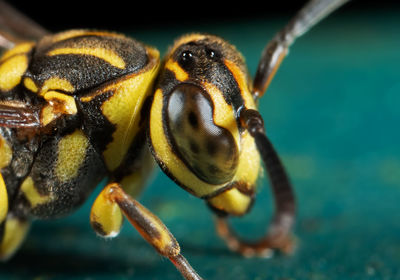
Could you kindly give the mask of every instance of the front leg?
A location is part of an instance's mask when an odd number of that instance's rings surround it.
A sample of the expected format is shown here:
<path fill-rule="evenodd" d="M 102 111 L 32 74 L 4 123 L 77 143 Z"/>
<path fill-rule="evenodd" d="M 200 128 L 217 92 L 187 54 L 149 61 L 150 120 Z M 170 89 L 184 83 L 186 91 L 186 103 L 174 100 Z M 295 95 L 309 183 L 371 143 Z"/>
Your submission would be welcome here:
<path fill-rule="evenodd" d="M 2 175 L 0 172 L 0 261 L 5 261 L 9 259 L 15 253 L 22 243 L 29 229 L 30 223 L 28 220 L 14 215 L 8 211 L 8 195 L 5 183 Z"/>
<path fill-rule="evenodd" d="M 121 223 L 121 212 L 138 231 L 146 241 L 152 245 L 161 255 L 169 259 L 175 266 L 185 279 L 198 280 L 202 279 L 190 265 L 180 252 L 180 246 L 176 240 L 159 218 L 126 193 L 118 183 L 111 183 L 106 186 L 95 201 L 91 213 L 91 223 L 96 232 L 102 235 L 114 236 L 119 230 Z"/>
<path fill-rule="evenodd" d="M 254 139 L 269 176 L 270 182 L 275 203 L 275 213 L 267 232 L 261 239 L 254 242 L 249 242 L 241 239 L 229 225 L 225 216 L 217 217 L 216 226 L 217 232 L 226 242 L 231 249 L 240 253 L 245 256 L 270 256 L 274 249 L 278 249 L 283 252 L 288 253 L 294 251 L 295 243 L 291 231 L 295 218 L 296 203 L 294 194 L 288 177 L 279 157 L 272 144 L 265 133 L 263 119 L 257 110 L 243 108 L 241 112 L 240 119 L 243 127 L 248 130 L 250 134 Z"/>

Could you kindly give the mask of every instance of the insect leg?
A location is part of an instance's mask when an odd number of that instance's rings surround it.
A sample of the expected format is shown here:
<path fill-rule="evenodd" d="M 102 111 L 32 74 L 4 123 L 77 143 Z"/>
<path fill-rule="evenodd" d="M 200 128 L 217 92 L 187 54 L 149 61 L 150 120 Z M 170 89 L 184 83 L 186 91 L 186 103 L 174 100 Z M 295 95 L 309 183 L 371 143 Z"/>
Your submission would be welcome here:
<path fill-rule="evenodd" d="M 17 250 L 24 240 L 29 228 L 30 222 L 25 219 L 20 218 L 14 215 L 8 211 L 8 196 L 6 186 L 2 175 L 0 172 L 0 260 L 4 261 L 10 258 Z"/>
<path fill-rule="evenodd" d="M 12 128 L 39 128 L 40 126 L 39 114 L 39 110 L 27 104 L 20 102 L 0 101 L 0 126 Z"/>
<path fill-rule="evenodd" d="M 198 280 L 202 279 L 190 265 L 180 252 L 180 248 L 178 243 L 174 237 L 160 219 L 138 202 L 126 193 L 118 183 L 111 183 L 104 188 L 100 195 L 103 198 L 97 198 L 95 204 L 100 200 L 103 200 L 103 204 L 108 204 L 110 208 L 117 206 L 131 224 L 135 227 L 145 240 L 149 243 L 162 255 L 170 259 L 170 260 L 175 266 L 185 279 Z M 110 220 L 97 216 L 93 216 L 93 210 L 92 208 L 91 220 L 97 223 L 94 227 L 104 226 Z M 119 214 L 115 214 L 117 223 L 117 228 L 118 226 Z"/>
<path fill-rule="evenodd" d="M 283 29 L 278 32 L 275 36 L 265 47 L 262 54 L 258 67 L 254 81 L 253 89 L 253 94 L 255 98 L 259 98 L 264 94 L 282 61 L 284 57 L 288 54 L 288 50 L 295 40 L 296 39 L 305 33 L 320 21 L 342 5 L 349 1 L 347 0 L 311 0 L 303 7 Z"/>
<path fill-rule="evenodd" d="M 291 235 L 291 229 L 294 222 L 295 210 L 295 197 L 290 182 L 283 166 L 274 148 L 265 133 L 262 117 L 256 110 L 248 109 L 244 109 L 241 113 L 240 117 L 242 124 L 254 138 L 258 149 L 264 162 L 266 169 L 268 173 L 275 201 L 275 213 L 269 228 L 265 236 L 256 242 L 248 242 L 240 239 L 230 227 L 225 218 L 221 217 L 217 217 L 217 231 L 221 237 L 225 240 L 230 248 L 247 256 L 258 255 L 269 255 L 272 249 L 279 249 L 284 252 L 291 252 L 294 246 L 294 242 Z"/>
<path fill-rule="evenodd" d="M 9 215 L 5 221 L 0 227 L 4 227 L 2 231 L 3 231 L 2 237 L 0 234 L 0 260 L 4 261 L 10 258 L 18 249 L 24 240 L 30 226 L 30 222 L 25 219 L 23 219 Z"/>
<path fill-rule="evenodd" d="M 7 189 L 2 175 L 0 172 L 0 224 L 2 224 L 5 220 L 7 216 L 8 212 L 8 194 Z"/>

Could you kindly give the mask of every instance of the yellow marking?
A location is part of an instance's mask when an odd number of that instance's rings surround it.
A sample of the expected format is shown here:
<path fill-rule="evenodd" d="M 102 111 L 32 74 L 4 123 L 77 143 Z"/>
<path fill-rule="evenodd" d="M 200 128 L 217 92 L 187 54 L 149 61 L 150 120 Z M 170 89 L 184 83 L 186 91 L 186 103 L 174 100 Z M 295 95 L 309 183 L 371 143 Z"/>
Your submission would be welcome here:
<path fill-rule="evenodd" d="M 106 149 L 103 154 L 108 169 L 112 171 L 120 165 L 134 137 L 139 130 L 140 112 L 146 97 L 152 94 L 153 84 L 155 78 L 158 72 L 158 56 L 157 63 L 152 64 L 150 69 L 142 73 L 135 73 L 121 81 L 117 81 L 116 83 L 104 88 L 104 92 L 112 90 L 114 93 L 108 100 L 104 102 L 101 108 L 104 116 L 113 124 L 117 127 L 113 135 L 113 141 L 107 145 Z"/>
<path fill-rule="evenodd" d="M 206 82 L 205 86 L 213 101 L 214 107 L 214 114 L 213 119 L 216 124 L 229 130 L 233 136 L 240 150 L 238 165 L 235 175 L 232 181 L 246 182 L 248 187 L 255 187 L 257 178 L 258 178 L 260 170 L 260 156 L 254 141 L 254 138 L 245 130 L 240 136 L 238 130 L 236 121 L 234 117 L 233 107 L 228 105 L 219 89 L 212 84 L 207 84 Z M 224 62 L 234 76 L 241 90 L 241 94 L 244 100 L 246 108 L 256 109 L 256 106 L 247 85 L 246 75 L 233 63 L 227 60 Z"/>
<path fill-rule="evenodd" d="M 41 124 L 44 126 L 48 124 L 56 119 L 63 114 L 67 114 L 71 115 L 77 113 L 77 109 L 75 99 L 71 96 L 58 92 L 56 91 L 59 90 L 70 93 L 74 92 L 75 88 L 68 80 L 57 77 L 53 77 L 46 80 L 43 84 L 40 90 L 40 95 L 49 103 L 45 106 L 44 106 L 41 112 Z"/>
<path fill-rule="evenodd" d="M 159 63 L 159 54 L 158 50 L 153 48 L 147 47 L 146 50 L 149 57 L 152 61 L 145 67 L 144 71 L 147 71 L 147 69 L 151 69 L 153 67 L 154 63 Z M 81 101 L 84 102 L 89 102 L 95 98 L 95 97 L 100 95 L 104 93 L 104 89 L 100 89 L 93 92 L 86 96 L 80 98 Z M 140 71 L 143 72 L 143 71 L 144 70 Z M 141 73 L 136 73 L 139 74 Z M 150 64 L 150 68 L 149 66 Z"/>
<path fill-rule="evenodd" d="M 7 141 L 0 135 L 0 169 L 1 169 L 9 165 L 11 161 L 12 157 L 12 149 Z"/>
<path fill-rule="evenodd" d="M 37 206 L 38 205 L 43 204 L 52 200 L 54 198 L 50 195 L 43 195 L 38 192 L 35 186 L 32 178 L 28 176 L 23 182 L 21 185 L 20 189 L 33 208 Z"/>
<path fill-rule="evenodd" d="M 33 47 L 34 45 L 34 43 L 30 42 L 25 42 L 27 43 L 22 43 L 17 45 L 13 48 L 4 53 L 2 57 L 0 59 L 0 63 L 11 57 L 15 55 L 19 55 L 28 53 Z"/>
<path fill-rule="evenodd" d="M 3 222 L 7 215 L 8 209 L 8 194 L 7 189 L 2 175 L 0 172 L 0 224 Z M 12 156 L 12 151 L 10 147 L 4 138 L 0 135 L 0 169 L 6 166 L 10 163 Z"/>
<path fill-rule="evenodd" d="M 67 92 L 72 93 L 75 89 L 71 83 L 67 80 L 62 78 L 57 77 L 54 77 L 47 79 L 44 83 L 41 88 L 41 94 L 43 94 L 48 91 L 53 90 L 59 90 Z"/>
<path fill-rule="evenodd" d="M 2 175 L 0 172 L 0 224 L 3 223 L 3 222 L 7 216 L 8 210 L 8 194 L 7 189 Z"/>
<path fill-rule="evenodd" d="M 53 121 L 59 117 L 59 115 L 55 114 L 53 106 L 52 106 L 48 104 L 42 108 L 40 115 L 40 121 L 43 126 L 45 126 Z"/>
<path fill-rule="evenodd" d="M 253 137 L 249 134 L 247 130 L 242 133 L 240 143 L 241 148 L 241 152 L 239 156 L 238 166 L 234 177 L 232 181 L 247 182 L 248 186 L 254 188 L 261 169 L 260 166 L 260 156 Z"/>
<path fill-rule="evenodd" d="M 50 103 L 55 102 L 61 103 L 63 104 L 62 109 L 63 109 L 63 113 L 68 114 L 75 114 L 77 113 L 77 109 L 75 101 L 75 99 L 71 96 L 54 91 L 49 91 L 44 94 L 44 99 L 50 102 Z"/>
<path fill-rule="evenodd" d="M 25 88 L 26 88 L 31 91 L 36 93 L 39 90 L 35 83 L 31 78 L 27 77 L 23 80 L 24 84 Z"/>
<path fill-rule="evenodd" d="M 214 106 L 213 119 L 215 124 L 224 128 L 230 131 L 235 140 L 240 152 L 240 138 L 236 120 L 234 110 L 232 106 L 227 104 L 223 96 L 223 93 L 214 85 L 210 83 L 204 83 L 205 88 L 212 100 Z"/>
<path fill-rule="evenodd" d="M 15 253 L 22 243 L 29 229 L 30 223 L 25 220 L 21 220 L 15 217 L 6 219 L 4 234 L 3 238 L 0 244 L 0 260 L 4 261 L 8 259 Z"/>
<path fill-rule="evenodd" d="M 90 221 L 95 231 L 100 235 L 106 237 L 113 237 L 117 236 L 120 231 L 122 225 L 123 219 L 122 213 L 117 203 L 111 201 L 108 197 L 108 191 L 109 191 L 106 187 L 97 197 L 91 209 L 90 217 Z M 99 230 L 99 224 L 102 227 Z"/>
<path fill-rule="evenodd" d="M 79 30 L 74 30 L 63 32 L 56 34 L 51 38 L 54 43 L 57 42 L 70 39 L 75 37 L 84 36 L 98 36 L 103 37 L 101 36 L 116 37 L 124 37 L 124 36 L 119 34 L 110 32 L 94 31 L 81 30 L 77 29 Z"/>
<path fill-rule="evenodd" d="M 12 89 L 20 83 L 22 75 L 23 75 L 28 67 L 28 59 L 26 55 L 22 54 L 20 55 L 16 55 L 11 57 L 0 64 L 0 91 L 8 91 Z"/>
<path fill-rule="evenodd" d="M 81 96 L 80 101 L 85 102 L 89 102 L 95 98 L 97 96 L 102 94 L 104 92 L 102 90 L 98 91 L 92 92 L 94 93 L 87 96 L 82 97 Z"/>
<path fill-rule="evenodd" d="M 233 75 L 238 84 L 239 87 L 241 92 L 241 95 L 244 101 L 245 107 L 249 109 L 256 109 L 256 105 L 254 101 L 253 97 L 249 89 L 249 83 L 247 75 L 233 62 L 229 60 L 225 60 L 224 62 L 227 67 Z"/>
<path fill-rule="evenodd" d="M 251 203 L 251 198 L 248 196 L 242 193 L 235 188 L 234 188 L 220 194 L 215 197 L 211 198 L 209 201 L 214 207 L 218 209 L 226 212 L 232 215 L 238 216 L 242 215 L 246 213 Z"/>
<path fill-rule="evenodd" d="M 178 63 L 171 60 L 171 59 L 169 60 L 168 60 L 165 66 L 166 68 L 174 73 L 175 73 L 176 79 L 182 82 L 183 81 L 187 80 L 189 77 L 188 73 L 180 67 Z"/>
<path fill-rule="evenodd" d="M 89 140 L 85 135 L 82 130 L 77 129 L 73 133 L 66 136 L 59 141 L 58 146 L 58 155 L 55 170 L 55 174 L 58 180 L 62 182 L 65 182 L 75 178 L 78 174 L 80 168 L 85 159 L 87 149 L 89 144 Z"/>
<path fill-rule="evenodd" d="M 58 55 L 74 54 L 83 55 L 89 55 L 97 57 L 104 60 L 115 67 L 122 69 L 126 68 L 125 67 L 125 61 L 116 53 L 112 50 L 98 47 L 97 48 L 93 47 L 94 48 L 87 47 L 84 47 L 80 48 L 61 48 L 55 49 L 47 53 L 51 56 Z"/>
<path fill-rule="evenodd" d="M 40 120 L 42 125 L 45 126 L 56 119 L 63 114 L 67 114 L 72 115 L 77 113 L 77 109 L 75 99 L 71 96 L 54 91 L 49 91 L 45 93 L 44 92 L 43 96 L 48 103 L 48 104 L 44 106 L 41 112 L 41 116 Z"/>
<path fill-rule="evenodd" d="M 189 188 L 190 192 L 197 196 L 201 197 L 214 192 L 224 186 L 226 184 L 218 185 L 212 185 L 206 183 L 193 174 L 171 149 L 166 138 L 163 126 L 162 111 L 163 105 L 162 92 L 159 88 L 155 94 L 150 113 L 150 136 L 154 150 L 157 156 L 177 180 Z"/>
<path fill-rule="evenodd" d="M 241 147 L 241 152 L 239 157 L 238 166 L 235 176 L 232 181 L 246 182 L 248 187 L 255 188 L 257 179 L 261 170 L 260 165 L 260 156 L 253 137 L 245 130 L 240 136 L 240 144 L 237 146 Z M 252 95 L 249 89 L 248 84 L 247 75 L 234 63 L 228 60 L 224 60 L 225 64 L 231 72 L 236 80 L 241 91 L 241 95 L 244 101 L 245 107 L 249 109 L 257 109 L 257 108 Z M 219 108 L 219 105 L 214 107 Z"/>

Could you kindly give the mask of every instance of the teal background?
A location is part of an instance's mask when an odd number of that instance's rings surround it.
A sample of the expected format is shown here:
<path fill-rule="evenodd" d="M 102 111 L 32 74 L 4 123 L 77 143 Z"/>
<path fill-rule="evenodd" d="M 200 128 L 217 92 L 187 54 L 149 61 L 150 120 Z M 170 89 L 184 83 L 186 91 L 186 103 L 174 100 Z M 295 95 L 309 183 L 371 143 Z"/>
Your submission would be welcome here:
<path fill-rule="evenodd" d="M 293 279 L 400 279 L 400 134 L 399 130 L 400 80 L 400 14 L 398 10 L 376 13 L 372 11 L 338 12 L 324 21 L 295 43 L 261 102 L 260 107 L 268 134 L 285 163 L 296 191 L 298 202 L 298 217 L 295 230 L 299 243 L 297 252 L 292 256 L 277 255 L 271 259 L 247 259 L 230 252 L 215 233 L 212 216 L 204 202 L 190 195 L 178 187 L 157 169 L 152 182 L 140 197 L 140 201 L 155 213 L 166 223 L 181 245 L 183 253 L 200 275 L 207 279 L 261 280 L 266 279 L 286 280 Z M 159 255 L 126 222 L 120 236 L 112 240 L 105 240 L 96 236 L 89 226 L 88 216 L 95 193 L 82 208 L 71 216 L 54 221 L 38 221 L 33 223 L 30 234 L 17 255 L 7 263 L 0 264 L 0 279 L 180 279 L 173 266 Z M 163 54 L 174 38 L 186 32 L 199 31 L 220 35 L 236 45 L 246 58 L 251 74 L 255 71 L 260 54 L 265 44 L 289 18 L 281 17 L 268 19 L 242 20 L 157 27 L 125 32 L 140 40 L 158 47 Z M 267 224 L 272 210 L 268 182 L 263 180 L 255 207 L 248 217 L 235 220 L 235 227 L 246 237 L 259 237 Z"/>

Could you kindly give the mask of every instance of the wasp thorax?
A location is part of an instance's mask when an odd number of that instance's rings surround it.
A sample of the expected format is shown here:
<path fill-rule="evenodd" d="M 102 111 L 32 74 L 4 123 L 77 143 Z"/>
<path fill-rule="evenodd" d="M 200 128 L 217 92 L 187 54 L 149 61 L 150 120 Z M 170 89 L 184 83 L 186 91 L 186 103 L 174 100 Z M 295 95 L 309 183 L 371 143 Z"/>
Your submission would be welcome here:
<path fill-rule="evenodd" d="M 190 170 L 195 173 L 198 178 L 208 183 L 215 184 L 220 184 L 229 181 L 235 174 L 238 161 L 238 148 L 234 139 L 230 132 L 226 129 L 216 125 L 213 119 L 213 104 L 205 91 L 197 85 L 186 83 L 177 86 L 170 94 L 166 108 L 166 114 L 168 131 L 173 147 Z"/>

